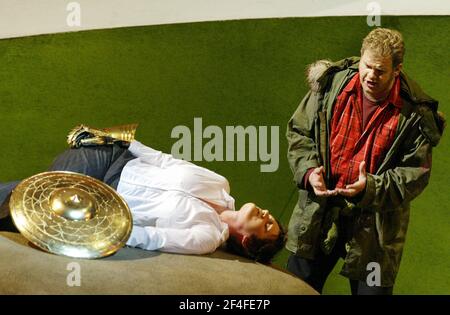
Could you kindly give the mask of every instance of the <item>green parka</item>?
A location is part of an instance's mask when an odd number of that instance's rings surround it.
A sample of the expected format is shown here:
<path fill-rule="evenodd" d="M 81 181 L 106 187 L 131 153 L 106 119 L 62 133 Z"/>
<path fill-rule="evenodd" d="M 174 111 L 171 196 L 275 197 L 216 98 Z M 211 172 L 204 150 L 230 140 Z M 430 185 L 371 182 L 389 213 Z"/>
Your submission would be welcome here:
<path fill-rule="evenodd" d="M 443 131 L 444 122 L 437 112 L 438 102 L 424 93 L 419 86 L 402 72 L 400 76 L 401 80 L 401 95 L 403 103 L 395 139 L 379 168 L 375 174 L 367 174 L 367 185 L 361 198 L 348 200 L 354 207 L 352 211 L 354 222 L 352 237 L 347 244 L 347 253 L 341 274 L 351 279 L 365 281 L 371 270 L 366 269 L 370 262 L 378 262 L 381 268 L 381 286 L 393 286 L 398 272 L 408 226 L 410 202 L 421 193 L 428 183 L 431 169 L 432 148 L 438 144 Z M 304 189 L 302 179 L 309 168 L 325 166 L 325 180 L 328 185 L 330 175 L 329 136 L 333 105 L 337 97 L 345 86 L 358 71 L 359 57 L 351 57 L 334 63 L 327 61 L 319 61 L 309 67 L 308 81 L 312 87 L 300 104 L 290 120 L 287 127 L 288 158 L 299 193 L 298 201 L 293 211 L 288 228 L 288 241 L 285 248 L 301 257 L 313 259 L 319 249 L 324 227 L 324 216 L 329 209 L 326 197 L 318 197 L 312 192 Z"/>

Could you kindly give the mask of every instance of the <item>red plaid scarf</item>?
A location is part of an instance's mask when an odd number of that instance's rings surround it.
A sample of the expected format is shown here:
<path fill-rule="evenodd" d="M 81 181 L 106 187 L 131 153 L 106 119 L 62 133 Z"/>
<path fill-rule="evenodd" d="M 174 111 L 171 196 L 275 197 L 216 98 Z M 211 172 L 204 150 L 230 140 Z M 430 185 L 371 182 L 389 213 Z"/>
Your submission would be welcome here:
<path fill-rule="evenodd" d="M 373 113 L 364 129 L 363 128 L 363 93 L 360 81 L 360 77 L 358 72 L 350 81 L 339 95 L 335 103 L 333 116 L 331 120 L 330 148 L 331 152 L 331 186 L 345 188 L 345 185 L 350 184 L 358 180 L 359 170 L 359 165 L 362 161 L 366 161 L 366 170 L 370 173 L 375 173 L 392 143 L 397 127 L 399 115 L 402 105 L 400 94 L 400 81 L 398 76 L 394 84 L 389 96 Z"/>

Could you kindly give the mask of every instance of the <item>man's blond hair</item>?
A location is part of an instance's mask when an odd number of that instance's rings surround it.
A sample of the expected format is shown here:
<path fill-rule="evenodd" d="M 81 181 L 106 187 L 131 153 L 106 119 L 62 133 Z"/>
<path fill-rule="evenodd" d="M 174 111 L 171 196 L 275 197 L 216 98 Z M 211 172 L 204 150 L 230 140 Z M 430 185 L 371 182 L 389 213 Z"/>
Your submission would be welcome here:
<path fill-rule="evenodd" d="M 373 30 L 364 38 L 361 49 L 361 55 L 363 55 L 364 51 L 369 50 L 381 55 L 382 57 L 392 56 L 393 67 L 395 68 L 398 65 L 403 62 L 403 58 L 405 51 L 404 45 L 403 38 L 400 32 L 393 30 L 385 28 L 377 28 Z"/>

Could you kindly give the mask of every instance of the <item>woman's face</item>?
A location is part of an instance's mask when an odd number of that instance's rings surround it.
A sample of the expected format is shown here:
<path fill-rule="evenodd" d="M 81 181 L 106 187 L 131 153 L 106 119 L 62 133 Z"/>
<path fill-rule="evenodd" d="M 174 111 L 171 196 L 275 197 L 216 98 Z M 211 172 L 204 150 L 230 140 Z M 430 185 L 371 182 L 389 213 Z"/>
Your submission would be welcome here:
<path fill-rule="evenodd" d="M 236 223 L 238 232 L 239 231 L 244 235 L 250 236 L 253 235 L 260 239 L 275 239 L 279 235 L 280 229 L 274 217 L 270 214 L 268 210 L 260 208 L 253 203 L 245 203 L 238 211 L 238 215 Z"/>

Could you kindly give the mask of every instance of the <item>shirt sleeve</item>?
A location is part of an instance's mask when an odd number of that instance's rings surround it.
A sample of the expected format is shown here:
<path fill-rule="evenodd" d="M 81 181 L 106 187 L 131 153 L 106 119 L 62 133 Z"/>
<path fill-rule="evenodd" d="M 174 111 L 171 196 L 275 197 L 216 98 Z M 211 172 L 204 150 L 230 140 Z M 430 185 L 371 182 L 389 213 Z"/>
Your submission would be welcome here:
<path fill-rule="evenodd" d="M 150 226 L 152 227 L 146 227 L 134 226 L 130 237 L 127 242 L 127 245 L 147 250 L 158 250 L 168 252 L 186 254 L 205 254 L 213 252 L 221 245 L 221 241 L 219 232 L 214 230 L 212 227 L 204 225 L 197 225 L 187 229 L 161 228 Z"/>

